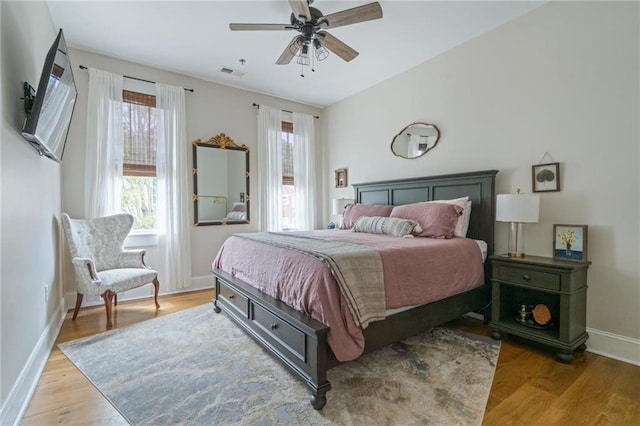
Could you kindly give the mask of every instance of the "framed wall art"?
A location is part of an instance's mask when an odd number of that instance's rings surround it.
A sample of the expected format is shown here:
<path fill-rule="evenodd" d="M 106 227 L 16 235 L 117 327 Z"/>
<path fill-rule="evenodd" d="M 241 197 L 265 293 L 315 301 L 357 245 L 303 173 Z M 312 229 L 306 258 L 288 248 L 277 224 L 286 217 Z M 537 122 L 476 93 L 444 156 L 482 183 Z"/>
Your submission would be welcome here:
<path fill-rule="evenodd" d="M 532 166 L 532 192 L 547 192 L 560 191 L 560 185 L 559 162 L 554 163 L 538 164 Z"/>
<path fill-rule="evenodd" d="M 335 172 L 335 187 L 338 188 L 344 188 L 348 187 L 347 169 L 345 168 L 341 168 L 343 169 L 336 169 Z"/>
<path fill-rule="evenodd" d="M 583 262 L 587 262 L 588 237 L 587 233 L 588 229 L 587 225 L 576 225 L 554 224 L 554 234 L 553 257 L 562 260 L 569 260 Z"/>

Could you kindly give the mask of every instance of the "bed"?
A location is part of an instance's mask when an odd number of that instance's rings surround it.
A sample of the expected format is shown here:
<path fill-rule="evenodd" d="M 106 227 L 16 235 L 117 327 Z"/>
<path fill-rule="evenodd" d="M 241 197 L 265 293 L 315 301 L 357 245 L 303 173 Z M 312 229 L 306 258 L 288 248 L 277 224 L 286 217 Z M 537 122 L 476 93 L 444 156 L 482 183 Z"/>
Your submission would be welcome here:
<path fill-rule="evenodd" d="M 330 327 L 260 290 L 254 279 L 252 285 L 231 273 L 214 267 L 215 289 L 214 305 L 217 313 L 223 311 L 238 325 L 307 384 L 311 392 L 311 405 L 316 409 L 322 409 L 326 403 L 326 393 L 332 388 L 327 379 L 327 370 L 340 363 L 328 343 Z M 468 239 L 485 241 L 487 255 L 493 254 L 494 244 L 495 194 L 495 182 L 496 170 L 357 184 L 354 184 L 356 203 L 372 205 L 402 205 L 425 201 L 454 199 L 459 197 L 470 196 L 472 207 L 467 235 Z M 379 321 L 372 321 L 361 332 L 363 339 L 363 354 L 372 351 L 458 317 L 469 312 L 485 309 L 489 302 L 488 269 L 485 261 L 483 279 L 481 285 L 428 303 L 396 312 Z"/>

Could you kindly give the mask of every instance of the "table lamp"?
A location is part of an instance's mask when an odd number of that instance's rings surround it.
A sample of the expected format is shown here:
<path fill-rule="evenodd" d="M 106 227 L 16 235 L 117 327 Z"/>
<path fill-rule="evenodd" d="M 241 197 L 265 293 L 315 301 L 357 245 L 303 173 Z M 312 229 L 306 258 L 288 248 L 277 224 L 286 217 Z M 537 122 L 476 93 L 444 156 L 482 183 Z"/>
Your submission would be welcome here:
<path fill-rule="evenodd" d="M 525 257 L 523 250 L 524 244 L 523 223 L 537 223 L 539 220 L 539 196 L 532 194 L 520 194 L 518 189 L 516 194 L 501 194 L 497 195 L 496 213 L 496 221 L 505 222 L 510 222 L 508 252 L 508 257 Z"/>
<path fill-rule="evenodd" d="M 332 212 L 333 215 L 339 215 L 340 219 L 338 227 L 342 227 L 343 217 L 343 213 L 346 206 L 346 205 L 354 203 L 354 199 L 342 198 L 340 199 L 333 199 L 333 203 Z"/>

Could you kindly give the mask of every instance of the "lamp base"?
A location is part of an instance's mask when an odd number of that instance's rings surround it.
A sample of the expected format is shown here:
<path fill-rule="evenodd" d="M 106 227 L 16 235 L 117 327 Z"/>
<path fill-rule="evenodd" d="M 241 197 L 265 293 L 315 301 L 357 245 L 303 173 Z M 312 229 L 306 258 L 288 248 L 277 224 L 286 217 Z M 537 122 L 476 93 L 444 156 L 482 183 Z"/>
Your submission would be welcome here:
<path fill-rule="evenodd" d="M 509 232 L 509 241 L 508 248 L 507 252 L 509 257 L 519 258 L 524 257 L 524 241 L 523 224 L 518 222 L 511 222 Z"/>
<path fill-rule="evenodd" d="M 507 255 L 509 257 L 521 258 L 525 257 L 525 254 L 521 252 L 508 252 Z"/>

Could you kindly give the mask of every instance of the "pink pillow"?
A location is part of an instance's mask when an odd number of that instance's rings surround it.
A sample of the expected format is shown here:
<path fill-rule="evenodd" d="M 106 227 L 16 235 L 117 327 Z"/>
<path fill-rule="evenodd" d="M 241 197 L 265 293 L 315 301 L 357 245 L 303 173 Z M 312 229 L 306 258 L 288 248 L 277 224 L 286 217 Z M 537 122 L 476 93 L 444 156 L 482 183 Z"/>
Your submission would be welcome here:
<path fill-rule="evenodd" d="M 246 206 L 243 204 L 237 204 L 239 205 L 234 205 L 232 209 L 233 212 L 246 212 Z"/>
<path fill-rule="evenodd" d="M 431 203 L 440 203 L 453 204 L 461 206 L 463 210 L 462 214 L 458 218 L 456 226 L 454 230 L 454 236 L 458 237 L 465 238 L 469 227 L 470 218 L 472 201 L 467 196 L 459 198 L 448 200 L 440 200 L 428 201 Z"/>
<path fill-rule="evenodd" d="M 349 204 L 344 208 L 343 219 L 341 229 L 351 229 L 360 216 L 367 216 L 388 217 L 394 207 L 390 205 L 375 205 L 353 204 Z"/>
<path fill-rule="evenodd" d="M 389 216 L 414 220 L 418 222 L 422 228 L 422 233 L 415 234 L 418 236 L 437 238 L 451 238 L 454 234 L 454 232 L 458 219 L 464 210 L 461 206 L 454 204 L 422 202 L 404 205 L 395 206 Z"/>

